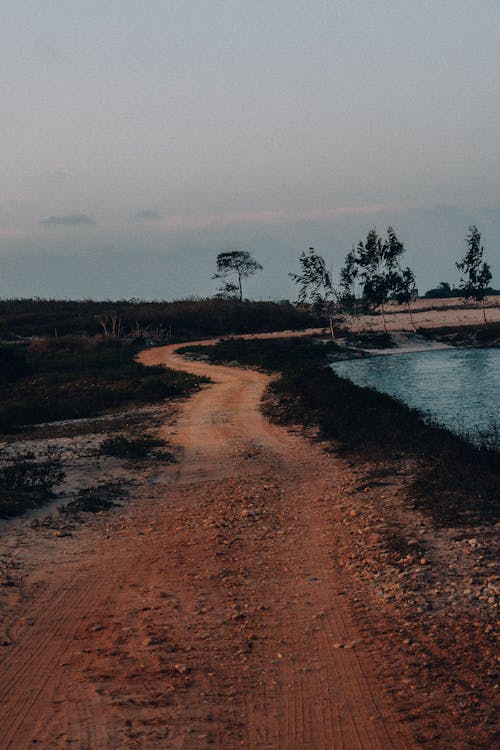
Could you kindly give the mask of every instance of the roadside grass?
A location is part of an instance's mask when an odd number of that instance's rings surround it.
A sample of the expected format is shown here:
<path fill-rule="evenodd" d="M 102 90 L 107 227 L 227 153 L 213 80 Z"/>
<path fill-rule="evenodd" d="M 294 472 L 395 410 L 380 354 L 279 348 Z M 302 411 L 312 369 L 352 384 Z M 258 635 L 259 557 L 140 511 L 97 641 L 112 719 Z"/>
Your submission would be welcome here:
<path fill-rule="evenodd" d="M 45 504 L 49 498 L 53 497 L 55 488 L 64 480 L 65 474 L 59 453 L 56 448 L 50 446 L 37 457 L 33 451 L 18 452 L 10 455 L 2 451 L 0 470 L 0 518 L 12 517 L 23 514 L 27 510 L 36 508 Z"/>
<path fill-rule="evenodd" d="M 107 456 L 131 460 L 139 460 L 151 457 L 157 458 L 167 461 L 173 461 L 175 456 L 169 451 L 164 449 L 167 444 L 167 441 L 147 435 L 135 438 L 129 438 L 122 434 L 118 434 L 107 438 L 101 443 L 96 454 L 102 456 Z M 164 450 L 156 450 L 160 448 Z"/>
<path fill-rule="evenodd" d="M 128 491 L 125 487 L 123 481 L 103 481 L 91 487 L 79 490 L 76 495 L 75 499 L 63 505 L 58 509 L 58 513 L 65 515 L 76 515 L 82 513 L 95 513 L 108 510 L 114 507 L 120 506 L 120 501 L 128 497 Z"/>
<path fill-rule="evenodd" d="M 200 387 L 207 379 L 157 366 L 147 367 L 134 360 L 139 348 L 99 336 L 95 337 L 68 336 L 33 340 L 27 347 L 16 347 L 14 355 L 10 347 L 0 347 L 0 372 L 4 372 L 2 362 L 9 362 L 8 377 L 0 376 L 2 399 L 0 406 L 0 432 L 9 433 L 24 425 L 71 419 L 79 419 L 98 415 L 125 405 L 146 403 L 187 395 Z"/>
<path fill-rule="evenodd" d="M 76 494 L 73 500 L 59 506 L 53 511 L 40 518 L 33 519 L 30 523 L 31 527 L 37 529 L 48 529 L 55 530 L 58 535 L 66 536 L 71 534 L 79 523 L 83 522 L 88 514 L 93 514 L 106 512 L 121 506 L 123 500 L 129 498 L 129 491 L 124 480 L 106 480 L 80 490 Z"/>
<path fill-rule="evenodd" d="M 253 339 L 223 338 L 213 346 L 195 345 L 187 345 L 177 350 L 181 354 L 187 354 L 196 358 L 205 359 L 215 364 L 225 364 L 233 362 L 243 366 L 256 367 L 267 372 L 274 372 L 297 366 L 302 366 L 307 362 L 311 364 L 323 364 L 328 356 L 347 351 L 346 348 L 327 340 L 310 337 L 292 337 L 294 338 Z"/>
<path fill-rule="evenodd" d="M 335 347 L 315 343 L 311 339 L 245 341 L 229 339 L 211 347 L 203 347 L 202 355 L 214 363 L 235 362 L 279 373 L 279 377 L 270 384 L 264 409 L 269 417 L 282 424 L 300 424 L 317 428 L 320 439 L 330 441 L 339 454 L 374 462 L 388 462 L 399 472 L 410 458 L 412 467 L 406 478 L 407 501 L 410 506 L 426 513 L 438 527 L 497 521 L 500 507 L 500 451 L 492 445 L 475 446 L 467 440 L 437 425 L 428 423 L 417 410 L 408 407 L 399 401 L 369 388 L 361 388 L 335 374 L 331 369 L 324 366 Z M 197 349 L 189 347 L 184 350 L 196 354 Z"/>

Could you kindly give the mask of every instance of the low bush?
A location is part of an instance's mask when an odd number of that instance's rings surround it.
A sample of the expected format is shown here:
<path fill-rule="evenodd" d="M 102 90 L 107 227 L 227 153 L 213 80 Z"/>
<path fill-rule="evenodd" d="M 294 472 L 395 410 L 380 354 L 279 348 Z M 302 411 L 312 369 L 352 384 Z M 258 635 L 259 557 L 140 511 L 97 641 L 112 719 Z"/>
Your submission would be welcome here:
<path fill-rule="evenodd" d="M 0 380 L 9 381 L 16 381 L 29 373 L 31 368 L 27 361 L 25 349 L 17 345 L 0 345 Z"/>
<path fill-rule="evenodd" d="M 163 450 L 159 451 L 153 449 L 163 448 L 167 444 L 165 440 L 149 436 L 145 436 L 131 439 L 122 434 L 119 434 L 105 439 L 98 448 L 98 455 L 114 457 L 133 460 L 149 458 L 152 454 L 157 458 L 161 458 L 164 460 L 173 460 L 173 454 L 168 451 Z"/>
<path fill-rule="evenodd" d="M 232 334 L 291 329 L 301 329 L 324 325 L 328 322 L 321 314 L 307 308 L 294 305 L 289 302 L 255 301 L 215 298 L 152 302 L 137 300 L 125 300 L 117 301 L 16 299 L 0 300 L 0 333 L 3 338 L 10 336 L 41 336 L 60 337 L 70 335 L 85 335 L 94 336 L 105 331 L 112 332 L 114 322 L 122 336 L 150 337 L 159 340 L 180 341 Z"/>
<path fill-rule="evenodd" d="M 101 337 L 93 338 L 72 336 L 36 340 L 26 351 L 26 359 L 30 372 L 13 383 L 7 383 L 3 389 L 0 411 L 0 432 L 12 431 L 19 426 L 68 419 L 88 418 L 130 403 L 147 403 L 188 394 L 197 389 L 206 379 L 159 366 L 147 367 L 134 360 L 138 349 Z"/>
<path fill-rule="evenodd" d="M 59 509 L 60 513 L 67 515 L 73 515 L 81 513 L 95 513 L 108 510 L 112 508 L 120 505 L 120 501 L 124 499 L 128 496 L 128 492 L 125 488 L 123 482 L 111 481 L 102 482 L 92 487 L 79 490 L 74 500 L 64 505 Z"/>
<path fill-rule="evenodd" d="M 55 487 L 64 480 L 65 474 L 59 453 L 55 447 L 49 447 L 44 453 L 37 457 L 33 452 L 21 452 L 9 455 L 4 451 L 0 468 L 0 517 L 8 517 L 19 515 L 30 509 L 43 505 L 53 495 Z"/>

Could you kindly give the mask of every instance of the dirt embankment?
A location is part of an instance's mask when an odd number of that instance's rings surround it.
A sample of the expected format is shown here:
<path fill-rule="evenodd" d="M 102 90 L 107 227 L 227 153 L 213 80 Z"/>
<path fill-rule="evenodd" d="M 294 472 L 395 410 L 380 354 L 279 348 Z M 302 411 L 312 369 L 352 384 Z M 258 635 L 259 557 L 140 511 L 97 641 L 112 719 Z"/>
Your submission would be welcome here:
<path fill-rule="evenodd" d="M 183 404 L 177 417 L 159 431 L 172 442 L 180 461 L 176 465 L 152 463 L 136 473 L 131 501 L 115 511 L 97 516 L 66 534 L 18 520 L 4 525 L 2 543 L 4 552 L 15 556 L 18 574 L 12 585 L 2 588 L 0 722 L 0 750 L 32 748 L 189 748 L 313 750 L 398 750 L 414 748 L 490 748 L 493 728 L 481 687 L 472 684 L 473 659 L 465 659 L 462 671 L 458 654 L 472 643 L 457 643 L 445 662 L 443 647 L 430 629 L 419 636 L 433 654 L 436 684 L 420 678 L 414 645 L 424 606 L 420 600 L 402 603 L 382 558 L 371 574 L 363 561 L 363 546 L 376 526 L 382 534 L 390 514 L 408 543 L 416 537 L 423 548 L 417 564 L 439 578 L 448 559 L 431 552 L 424 521 L 405 514 L 398 503 L 397 476 L 366 481 L 366 467 L 349 465 L 298 434 L 268 424 L 258 408 L 269 377 L 257 372 L 183 361 L 171 346 L 142 353 L 143 363 L 159 362 L 212 376 L 214 383 Z M 450 677 L 462 686 L 461 707 L 450 698 Z M 407 575 L 415 576 L 413 553 L 405 551 Z M 446 622 L 447 612 L 437 612 L 436 624 Z M 376 581 L 382 574 L 387 596 Z"/>

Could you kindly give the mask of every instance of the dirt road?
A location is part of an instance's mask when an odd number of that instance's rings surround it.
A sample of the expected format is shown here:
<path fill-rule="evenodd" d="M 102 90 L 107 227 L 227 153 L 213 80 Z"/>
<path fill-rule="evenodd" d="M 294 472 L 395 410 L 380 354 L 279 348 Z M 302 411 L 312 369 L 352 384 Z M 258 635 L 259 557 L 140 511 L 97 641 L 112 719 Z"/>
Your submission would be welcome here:
<path fill-rule="evenodd" d="M 177 465 L 159 464 L 136 489 L 132 503 L 110 514 L 99 516 L 73 536 L 37 536 L 18 525 L 6 530 L 23 563 L 24 583 L 4 595 L 1 641 L 0 750 L 22 750 L 33 747 L 94 749 L 115 748 L 167 749 L 238 748 L 297 750 L 402 750 L 417 747 L 386 686 L 377 678 L 372 655 L 346 601 L 350 582 L 336 566 L 335 547 L 342 532 L 335 510 L 336 494 L 341 491 L 336 461 L 298 435 L 268 424 L 260 414 L 259 401 L 269 378 L 257 372 L 182 361 L 171 346 L 144 352 L 141 360 L 210 375 L 214 383 L 183 404 L 177 422 L 163 430 L 182 456 Z"/>

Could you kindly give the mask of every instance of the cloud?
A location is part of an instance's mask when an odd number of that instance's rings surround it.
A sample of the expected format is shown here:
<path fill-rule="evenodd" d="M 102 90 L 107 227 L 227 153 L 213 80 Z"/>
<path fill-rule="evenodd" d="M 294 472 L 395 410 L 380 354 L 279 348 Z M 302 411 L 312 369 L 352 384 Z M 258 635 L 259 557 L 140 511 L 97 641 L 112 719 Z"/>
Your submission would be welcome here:
<path fill-rule="evenodd" d="M 135 217 L 136 220 L 158 220 L 162 218 L 160 214 L 156 210 L 145 209 L 144 210 L 140 210 L 136 212 Z"/>
<path fill-rule="evenodd" d="M 205 228 L 223 227 L 236 224 L 281 225 L 293 223 L 316 221 L 325 221 L 345 216 L 372 216 L 382 213 L 398 213 L 413 209 L 414 205 L 410 203 L 383 203 L 379 204 L 344 206 L 320 209 L 312 209 L 297 211 L 266 210 L 253 212 L 242 212 L 171 216 L 162 225 L 168 230 L 193 230 Z"/>
<path fill-rule="evenodd" d="M 51 216 L 40 221 L 41 224 L 48 226 L 61 226 L 65 227 L 78 226 L 92 226 L 97 223 L 90 217 L 85 214 L 67 214 L 69 215 Z"/>

